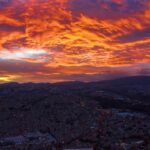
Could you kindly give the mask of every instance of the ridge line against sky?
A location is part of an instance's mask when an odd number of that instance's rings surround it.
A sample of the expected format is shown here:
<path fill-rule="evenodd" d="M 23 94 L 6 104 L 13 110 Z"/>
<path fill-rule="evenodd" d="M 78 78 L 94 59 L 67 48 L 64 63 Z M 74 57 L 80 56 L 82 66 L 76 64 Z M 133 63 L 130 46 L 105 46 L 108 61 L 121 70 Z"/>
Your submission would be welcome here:
<path fill-rule="evenodd" d="M 73 81 L 94 81 L 106 79 L 110 79 L 125 76 L 150 75 L 150 0 L 0 0 L 0 82 L 50 82 Z"/>

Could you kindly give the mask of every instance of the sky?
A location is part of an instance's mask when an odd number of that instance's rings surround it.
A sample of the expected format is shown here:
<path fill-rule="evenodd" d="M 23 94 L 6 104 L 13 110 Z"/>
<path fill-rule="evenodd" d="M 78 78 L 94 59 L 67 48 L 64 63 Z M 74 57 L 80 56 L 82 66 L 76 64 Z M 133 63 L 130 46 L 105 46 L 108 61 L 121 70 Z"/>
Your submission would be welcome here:
<path fill-rule="evenodd" d="M 85 82 L 111 79 L 126 76 L 150 75 L 150 0 L 0 0 L 0 83 L 7 82 L 53 82 L 76 81 L 85 81 Z"/>

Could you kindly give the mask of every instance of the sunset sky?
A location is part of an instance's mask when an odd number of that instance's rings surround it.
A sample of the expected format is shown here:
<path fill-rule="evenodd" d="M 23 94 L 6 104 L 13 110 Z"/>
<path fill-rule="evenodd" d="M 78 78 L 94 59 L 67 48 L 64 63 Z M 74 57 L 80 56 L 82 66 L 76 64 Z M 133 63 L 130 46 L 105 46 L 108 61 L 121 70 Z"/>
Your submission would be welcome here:
<path fill-rule="evenodd" d="M 125 76 L 146 75 L 150 75 L 150 0 L 0 0 L 0 83 L 5 82 L 50 82 L 73 81 L 94 81 L 106 79 L 110 79 Z"/>

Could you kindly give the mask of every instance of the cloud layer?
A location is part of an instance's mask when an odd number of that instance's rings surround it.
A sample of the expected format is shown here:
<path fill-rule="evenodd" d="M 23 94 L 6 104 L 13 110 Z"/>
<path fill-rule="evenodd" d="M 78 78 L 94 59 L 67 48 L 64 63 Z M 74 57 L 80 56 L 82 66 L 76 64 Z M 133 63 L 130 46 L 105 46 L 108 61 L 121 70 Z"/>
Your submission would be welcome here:
<path fill-rule="evenodd" d="M 31 81 L 36 82 L 52 82 L 73 80 L 88 81 L 92 81 L 114 77 L 129 75 L 150 75 L 150 4 L 149 0 L 78 0 L 1 0 L 0 3 L 0 82 L 12 81 L 27 82 Z"/>

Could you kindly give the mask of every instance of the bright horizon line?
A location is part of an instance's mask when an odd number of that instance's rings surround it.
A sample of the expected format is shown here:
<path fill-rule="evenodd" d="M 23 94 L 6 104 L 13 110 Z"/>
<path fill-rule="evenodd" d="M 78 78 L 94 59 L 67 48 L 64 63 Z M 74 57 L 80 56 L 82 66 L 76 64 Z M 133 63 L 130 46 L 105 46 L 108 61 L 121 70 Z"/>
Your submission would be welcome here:
<path fill-rule="evenodd" d="M 150 75 L 136 75 L 134 76 L 124 76 L 116 77 L 115 79 L 115 77 L 111 79 L 105 79 L 94 81 L 82 81 L 74 80 L 70 81 L 72 80 L 68 81 L 62 81 L 58 82 L 60 81 L 56 82 L 17 82 L 13 81 L 15 82 L 11 81 L 9 82 L 5 82 L 1 83 L 0 81 L 0 85 L 5 84 L 10 84 L 14 83 L 19 84 L 31 84 L 29 83 L 34 84 L 52 84 L 67 83 L 72 83 L 76 82 L 85 83 L 93 83 L 107 81 L 119 80 L 129 78 L 144 77 L 142 78 L 146 77 L 150 77 Z"/>

